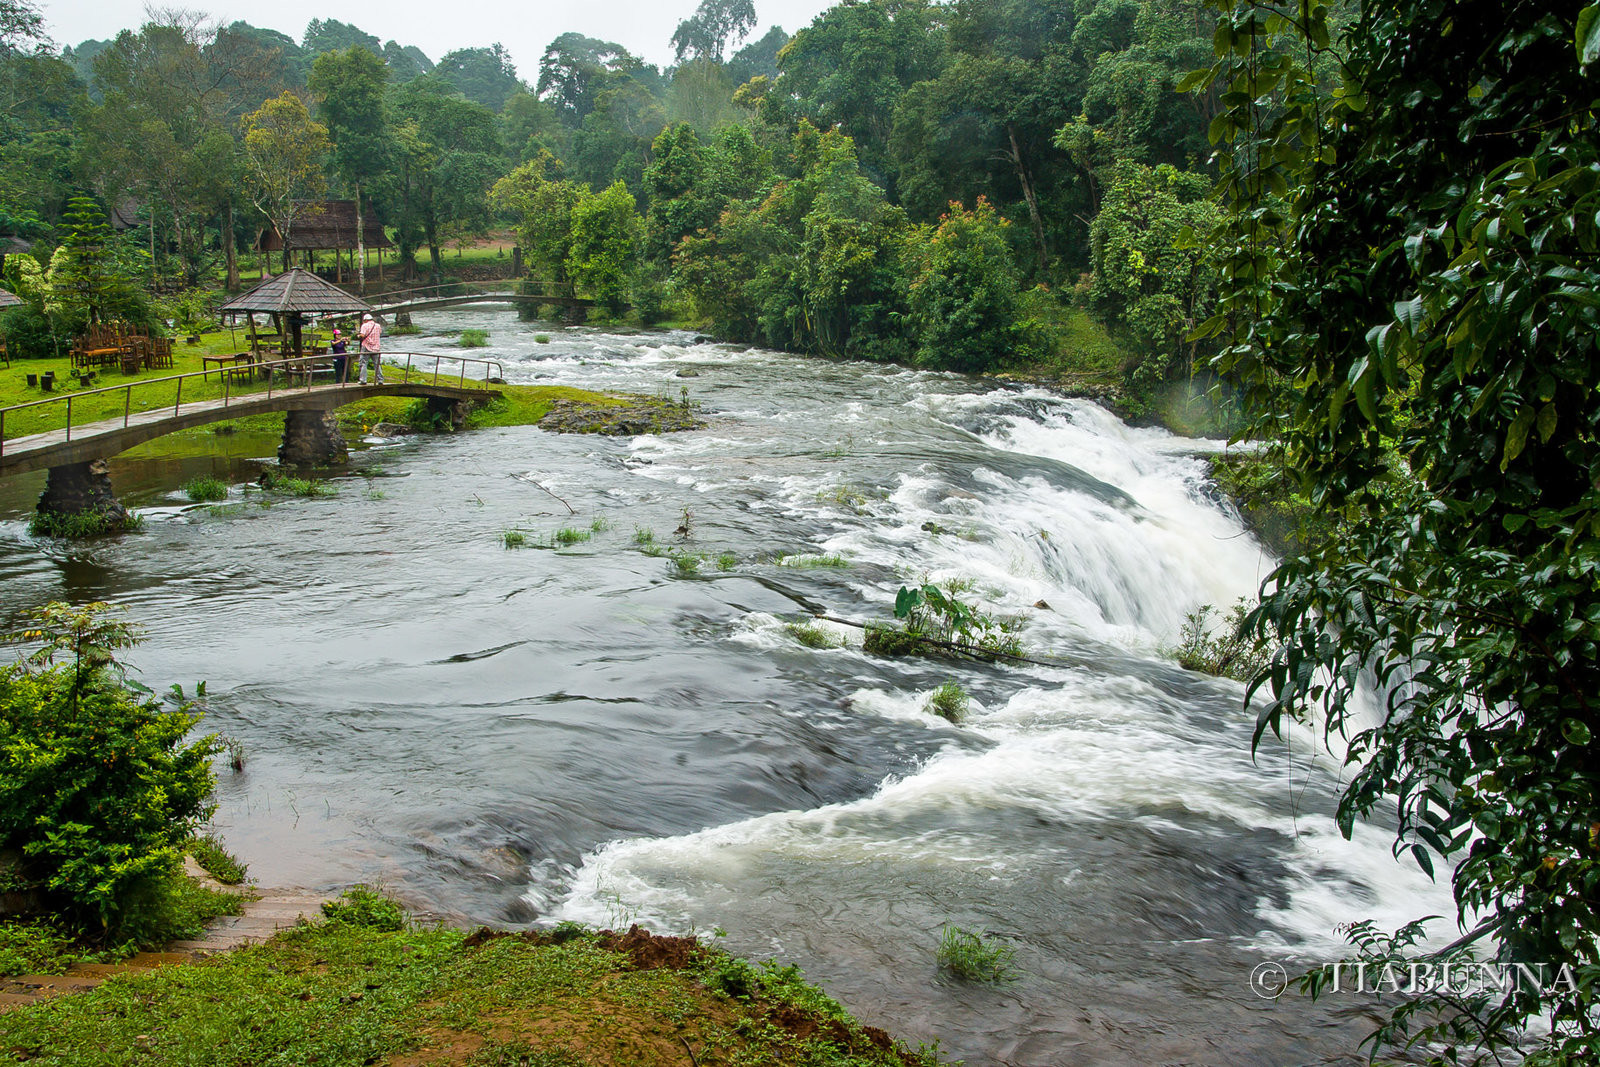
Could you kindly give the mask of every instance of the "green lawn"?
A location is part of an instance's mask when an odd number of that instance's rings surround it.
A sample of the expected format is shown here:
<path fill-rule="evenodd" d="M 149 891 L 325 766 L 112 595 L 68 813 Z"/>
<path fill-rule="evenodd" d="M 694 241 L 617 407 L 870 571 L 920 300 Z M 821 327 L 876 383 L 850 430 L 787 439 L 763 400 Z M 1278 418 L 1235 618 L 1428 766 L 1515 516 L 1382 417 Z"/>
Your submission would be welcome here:
<path fill-rule="evenodd" d="M 203 335 L 199 345 L 190 345 L 180 338 L 174 346 L 174 368 L 124 375 L 114 369 L 101 369 L 95 384 L 83 388 L 70 378 L 69 359 L 14 359 L 9 369 L 0 369 L 0 408 L 51 398 L 54 402 L 5 413 L 3 430 L 7 440 L 64 426 L 68 407 L 62 397 L 73 394 L 72 419 L 74 427 L 123 415 L 126 406 L 137 412 L 173 406 L 181 385 L 172 376 L 203 370 L 202 356 L 240 351 L 245 347 L 225 332 Z M 474 415 L 472 426 L 536 424 L 556 399 L 576 399 L 602 405 L 623 404 L 623 400 L 563 387 L 496 386 L 505 399 Z M 349 427 L 385 421 L 403 422 L 414 400 L 402 397 L 367 398 L 341 409 L 341 420 Z M 225 382 L 214 372 L 208 379 L 188 378 L 181 381 L 183 402 L 223 397 Z M 268 428 L 281 424 L 281 413 L 238 419 L 239 428 Z M 227 381 L 229 396 L 266 392 L 265 382 Z M 54 370 L 57 384 L 52 394 L 26 384 L 27 374 L 41 375 Z M 432 359 L 427 359 L 426 371 L 413 369 L 412 379 L 431 379 Z M 211 433 L 210 426 L 184 431 L 180 434 Z M 384 373 L 397 380 L 403 375 L 391 366 Z M 481 376 L 482 370 L 474 367 L 467 373 Z"/>

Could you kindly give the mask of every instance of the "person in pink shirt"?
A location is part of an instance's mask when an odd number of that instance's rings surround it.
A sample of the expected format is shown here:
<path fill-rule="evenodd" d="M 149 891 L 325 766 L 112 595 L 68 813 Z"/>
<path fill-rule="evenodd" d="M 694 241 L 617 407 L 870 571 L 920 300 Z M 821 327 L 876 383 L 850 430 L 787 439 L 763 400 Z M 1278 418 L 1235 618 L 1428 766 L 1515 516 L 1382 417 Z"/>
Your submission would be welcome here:
<path fill-rule="evenodd" d="M 367 369 L 369 358 L 373 366 L 376 384 L 383 384 L 380 344 L 382 331 L 382 325 L 369 314 L 365 314 L 357 335 L 360 342 L 360 365 L 359 384 L 367 384 Z"/>

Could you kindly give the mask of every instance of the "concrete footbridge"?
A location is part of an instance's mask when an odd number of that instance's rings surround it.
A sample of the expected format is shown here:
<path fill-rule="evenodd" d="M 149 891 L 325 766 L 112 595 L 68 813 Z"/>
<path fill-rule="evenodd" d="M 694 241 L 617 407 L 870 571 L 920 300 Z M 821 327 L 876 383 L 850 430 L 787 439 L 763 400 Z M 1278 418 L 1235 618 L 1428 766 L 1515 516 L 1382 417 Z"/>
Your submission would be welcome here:
<path fill-rule="evenodd" d="M 498 397 L 504 371 L 499 361 L 432 354 L 385 353 L 385 383 L 316 383 L 317 371 L 329 368 L 326 360 L 295 358 L 152 378 L 0 408 L 0 478 L 45 469 L 50 473 L 38 509 L 63 515 L 97 512 L 116 522 L 127 514 L 114 497 L 105 461 L 120 452 L 176 431 L 262 413 L 286 412 L 279 461 L 287 466 L 318 466 L 343 460 L 348 450 L 334 413 L 337 408 L 372 397 L 396 396 L 426 399 L 431 411 L 460 427 L 471 407 Z M 42 420 L 52 427 L 38 432 L 18 432 L 29 423 Z M 104 413 L 120 400 L 121 413 L 108 418 Z"/>
<path fill-rule="evenodd" d="M 452 283 L 391 292 L 372 301 L 372 312 L 386 316 L 474 304 L 497 303 L 520 307 L 558 306 L 579 311 L 579 321 L 596 303 L 591 299 L 551 294 L 519 293 L 505 290 L 495 290 L 468 284 Z"/>

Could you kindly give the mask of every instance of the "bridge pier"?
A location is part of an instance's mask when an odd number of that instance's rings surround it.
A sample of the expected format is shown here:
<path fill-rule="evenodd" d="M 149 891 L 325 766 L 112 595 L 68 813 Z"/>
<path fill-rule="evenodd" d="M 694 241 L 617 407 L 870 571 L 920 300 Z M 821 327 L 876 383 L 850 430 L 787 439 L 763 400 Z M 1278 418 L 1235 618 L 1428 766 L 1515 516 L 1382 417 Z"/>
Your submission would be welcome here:
<path fill-rule="evenodd" d="M 461 430 L 465 427 L 472 405 L 470 401 L 438 397 L 429 397 L 426 402 L 430 420 L 435 426 L 444 426 L 447 419 L 449 428 L 452 432 Z"/>
<path fill-rule="evenodd" d="M 332 411 L 291 409 L 286 412 L 283 436 L 278 452 L 280 465 L 292 467 L 325 466 L 348 458 L 348 445 L 340 432 L 337 414 Z"/>
<path fill-rule="evenodd" d="M 46 486 L 36 506 L 46 530 L 55 525 L 51 520 L 96 516 L 103 522 L 102 530 L 108 532 L 124 528 L 132 516 L 114 496 L 105 459 L 97 459 L 49 467 Z"/>

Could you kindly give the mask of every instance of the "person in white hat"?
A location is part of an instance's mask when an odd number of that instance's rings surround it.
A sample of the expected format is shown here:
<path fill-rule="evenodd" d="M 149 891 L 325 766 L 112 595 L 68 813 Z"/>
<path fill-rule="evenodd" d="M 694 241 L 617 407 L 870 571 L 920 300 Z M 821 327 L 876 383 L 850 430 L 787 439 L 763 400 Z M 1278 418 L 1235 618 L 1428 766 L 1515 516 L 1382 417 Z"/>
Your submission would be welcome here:
<path fill-rule="evenodd" d="M 360 343 L 360 363 L 359 384 L 367 384 L 367 369 L 369 358 L 373 366 L 376 384 L 383 384 L 380 344 L 382 331 L 382 325 L 369 313 L 363 316 L 363 320 L 358 332 Z"/>

